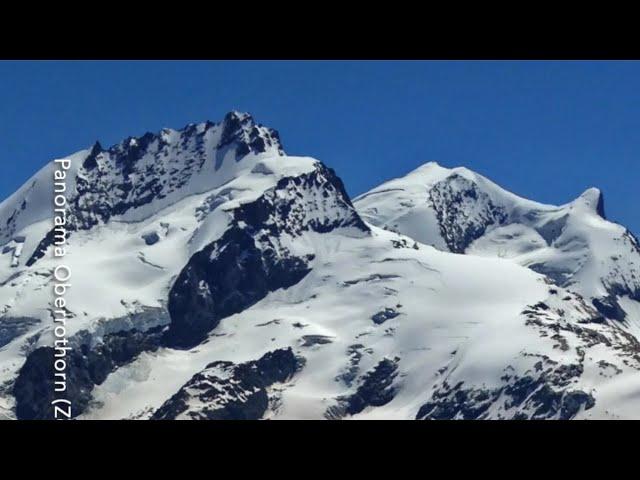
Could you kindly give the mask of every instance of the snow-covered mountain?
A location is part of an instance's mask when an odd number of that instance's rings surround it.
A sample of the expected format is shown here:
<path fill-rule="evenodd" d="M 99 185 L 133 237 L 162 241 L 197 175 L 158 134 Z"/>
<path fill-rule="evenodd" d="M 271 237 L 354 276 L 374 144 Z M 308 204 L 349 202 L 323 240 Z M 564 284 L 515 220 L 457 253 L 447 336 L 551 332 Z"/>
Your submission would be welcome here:
<path fill-rule="evenodd" d="M 441 250 L 478 256 L 505 258 L 543 274 L 556 285 L 569 288 L 585 297 L 605 317 L 632 328 L 640 297 L 640 244 L 627 228 L 605 220 L 603 194 L 597 188 L 590 188 L 574 201 L 562 206 L 545 205 L 521 198 L 501 188 L 484 177 L 465 168 L 446 169 L 433 162 L 424 165 L 404 177 L 387 182 L 355 199 L 358 210 L 366 221 L 383 228 L 402 233 Z"/>
<path fill-rule="evenodd" d="M 231 111 L 220 124 L 208 122 L 128 139 L 106 150 L 98 144 L 71 156 L 69 252 L 65 261 L 74 275 L 67 297 L 69 318 L 68 396 L 73 402 L 73 416 L 80 419 L 481 418 L 635 418 L 640 404 L 638 243 L 628 231 L 604 220 L 601 197 L 594 189 L 564 207 L 546 206 L 518 198 L 472 172 L 428 164 L 404 178 L 387 183 L 352 202 L 335 172 L 312 158 L 286 156 L 277 132 L 257 124 L 249 115 Z M 53 374 L 51 276 L 57 261 L 52 255 L 52 163 L 0 205 L 0 415 L 6 418 L 50 418 Z"/>

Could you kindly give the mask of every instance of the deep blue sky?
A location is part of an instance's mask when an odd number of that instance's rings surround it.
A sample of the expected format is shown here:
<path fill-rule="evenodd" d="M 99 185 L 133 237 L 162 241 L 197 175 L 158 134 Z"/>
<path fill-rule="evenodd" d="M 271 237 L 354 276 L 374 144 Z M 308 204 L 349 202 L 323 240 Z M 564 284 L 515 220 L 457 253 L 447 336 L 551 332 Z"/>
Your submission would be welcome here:
<path fill-rule="evenodd" d="M 98 139 L 106 147 L 124 138 L 167 127 L 180 128 L 190 122 L 221 119 L 231 109 L 250 111 L 259 122 L 279 130 L 287 153 L 314 156 L 336 169 L 354 196 L 386 180 L 403 174 L 432 159 L 446 166 L 468 166 L 517 194 L 547 203 L 567 203 L 591 185 L 604 190 L 607 216 L 640 234 L 640 103 L 640 62 L 253 62 L 0 62 L 0 198 L 4 199 L 49 160 L 85 148 Z"/>

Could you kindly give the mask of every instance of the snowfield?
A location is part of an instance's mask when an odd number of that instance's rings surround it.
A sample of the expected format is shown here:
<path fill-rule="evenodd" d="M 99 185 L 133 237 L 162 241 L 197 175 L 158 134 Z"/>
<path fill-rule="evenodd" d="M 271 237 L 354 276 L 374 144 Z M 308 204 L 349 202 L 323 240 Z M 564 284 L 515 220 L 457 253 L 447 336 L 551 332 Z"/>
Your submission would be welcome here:
<path fill-rule="evenodd" d="M 523 328 L 517 317 L 527 304 L 539 301 L 545 297 L 547 287 L 538 275 L 504 261 L 488 259 L 473 259 L 468 266 L 466 259 L 437 251 L 429 247 L 393 249 L 390 244 L 398 237 L 378 229 L 364 246 L 361 239 L 338 234 L 329 241 L 318 239 L 317 255 L 312 273 L 294 287 L 276 291 L 251 308 L 223 320 L 205 343 L 190 351 L 164 349 L 141 358 L 120 370 L 96 390 L 95 400 L 102 404 L 87 414 L 88 418 L 127 418 L 155 410 L 182 385 L 214 359 L 240 363 L 257 358 L 274 349 L 291 347 L 305 357 L 306 363 L 303 372 L 277 391 L 279 405 L 269 418 L 322 418 L 339 397 L 348 395 L 352 388 L 336 379 L 353 368 L 353 375 L 370 370 L 385 358 L 400 358 L 402 393 L 386 406 L 361 413 L 363 417 L 405 418 L 414 416 L 444 366 L 467 369 L 473 380 L 492 385 L 501 382 L 494 374 L 503 366 L 517 359 L 521 345 L 515 339 L 534 346 L 539 339 L 535 331 Z M 395 310 L 400 315 L 377 326 L 371 318 L 386 308 Z M 462 352 L 473 339 L 481 342 L 493 353 L 489 356 L 484 348 Z M 362 353 L 362 358 L 355 362 L 349 351 Z M 318 342 L 305 346 L 305 339 L 317 338 Z M 502 331 L 505 335 L 487 335 L 492 331 Z M 155 402 L 150 399 L 150 392 L 156 392 Z"/>
<path fill-rule="evenodd" d="M 556 207 L 519 198 L 466 168 L 446 169 L 432 162 L 356 198 L 352 205 L 337 174 L 314 158 L 286 156 L 275 131 L 257 124 L 249 115 L 231 111 L 220 124 L 210 122 L 128 139 L 106 150 L 98 144 L 68 157 L 72 163 L 69 252 L 65 261 L 72 271 L 72 286 L 66 296 L 71 316 L 66 325 L 74 349 L 67 376 L 76 419 L 388 419 L 637 418 L 640 404 L 640 248 L 630 231 L 605 220 L 601 192 L 591 188 L 575 201 Z M 51 227 L 51 166 L 46 166 L 0 207 L 0 418 L 50 418 L 52 321 L 50 313 L 52 272 L 56 263 L 46 236 Z"/>

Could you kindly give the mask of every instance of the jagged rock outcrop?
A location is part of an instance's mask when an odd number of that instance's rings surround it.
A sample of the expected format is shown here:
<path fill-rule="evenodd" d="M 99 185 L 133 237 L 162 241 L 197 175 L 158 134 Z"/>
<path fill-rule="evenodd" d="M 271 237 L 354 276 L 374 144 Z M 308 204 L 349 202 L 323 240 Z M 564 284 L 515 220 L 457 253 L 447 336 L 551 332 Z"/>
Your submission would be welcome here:
<path fill-rule="evenodd" d="M 262 418 L 269 406 L 269 397 L 268 388 L 274 384 L 288 381 L 304 364 L 304 360 L 296 356 L 290 348 L 269 352 L 257 360 L 238 364 L 226 361 L 213 362 L 191 379 L 153 414 L 152 419 L 159 420 L 185 419 L 204 420 L 257 420 Z"/>
<path fill-rule="evenodd" d="M 74 418 L 84 412 L 92 398 L 91 394 L 94 387 L 103 383 L 107 376 L 121 366 L 130 362 L 143 352 L 157 350 L 160 344 L 163 327 L 156 327 L 146 331 L 128 330 L 104 335 L 97 345 L 92 345 L 92 336 L 87 332 L 83 332 L 71 340 L 71 348 L 65 360 L 68 367 L 64 370 L 66 391 L 57 395 L 54 386 L 54 348 L 46 346 L 37 348 L 29 354 L 16 379 L 13 390 L 16 401 L 16 415 L 18 419 L 35 420 L 50 420 L 54 418 L 51 402 L 57 398 L 64 398 L 71 402 L 71 417 Z"/>
<path fill-rule="evenodd" d="M 354 228 L 366 234 L 370 231 L 355 212 L 341 182 L 330 169 L 319 165 L 313 172 L 296 177 L 284 178 L 254 202 L 244 204 L 233 211 L 233 223 L 221 238 L 194 255 L 180 274 L 169 294 L 169 309 L 172 321 L 164 340 L 169 347 L 190 348 L 206 338 L 206 334 L 216 327 L 221 319 L 240 312 L 264 298 L 268 293 L 280 289 L 286 289 L 299 282 L 312 269 L 313 251 L 303 256 L 293 254 L 288 244 L 308 232 L 327 233 L 340 228 Z"/>

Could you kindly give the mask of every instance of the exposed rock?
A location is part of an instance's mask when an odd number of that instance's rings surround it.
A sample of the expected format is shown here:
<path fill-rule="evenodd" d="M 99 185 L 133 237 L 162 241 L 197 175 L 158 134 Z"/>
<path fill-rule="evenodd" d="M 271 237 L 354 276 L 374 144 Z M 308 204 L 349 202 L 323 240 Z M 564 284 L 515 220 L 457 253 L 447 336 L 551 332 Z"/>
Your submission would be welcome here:
<path fill-rule="evenodd" d="M 156 244 L 160 239 L 160 238 L 157 232 L 153 232 L 145 234 L 142 237 L 148 247 L 149 246 Z"/>
<path fill-rule="evenodd" d="M 316 345 L 322 345 L 332 343 L 332 337 L 321 335 L 306 335 L 301 338 L 302 342 L 301 347 L 308 347 Z"/>
<path fill-rule="evenodd" d="M 189 348 L 203 341 L 208 333 L 215 328 L 222 319 L 239 312 L 258 302 L 270 292 L 282 288 L 287 288 L 297 283 L 310 271 L 309 258 L 300 258 L 292 256 L 280 258 L 271 250 L 264 251 L 259 248 L 250 232 L 237 226 L 226 231 L 222 238 L 194 255 L 180 274 L 171 290 L 169 297 L 169 310 L 171 317 L 171 325 L 165 336 L 165 345 L 181 348 Z"/>
<path fill-rule="evenodd" d="M 539 376 L 507 377 L 508 383 L 503 387 L 492 389 L 472 387 L 465 387 L 463 381 L 452 387 L 446 381 L 431 395 L 431 400 L 420 408 L 416 419 L 449 420 L 455 419 L 474 420 L 487 418 L 490 408 L 499 409 L 504 413 L 497 418 L 526 419 L 557 419 L 566 420 L 574 418 L 579 411 L 591 409 L 596 404 L 593 396 L 583 391 L 565 389 L 568 383 L 562 380 L 562 374 L 556 378 L 557 372 L 551 371 Z"/>
<path fill-rule="evenodd" d="M 4 317 L 0 319 L 0 348 L 8 344 L 15 339 L 15 338 L 24 334 L 34 325 L 41 323 L 37 319 L 22 317 L 15 318 L 9 317 Z"/>
<path fill-rule="evenodd" d="M 597 298 L 592 300 L 593 306 L 603 315 L 607 318 L 614 320 L 620 321 L 624 321 L 626 317 L 624 310 L 620 306 L 615 298 L 607 298 L 599 299 Z"/>
<path fill-rule="evenodd" d="M 450 250 L 455 253 L 463 253 L 472 242 L 481 237 L 489 226 L 503 224 L 507 219 L 507 215 L 503 208 L 494 204 L 486 193 L 480 190 L 475 183 L 457 174 L 452 174 L 447 178 L 434 185 L 429 192 L 429 200 L 436 214 L 442 237 Z M 474 212 L 474 217 L 469 216 L 469 212 Z"/>
<path fill-rule="evenodd" d="M 99 154 L 103 152 L 103 149 L 100 143 L 96 141 L 91 150 L 89 154 L 86 158 L 83 163 L 83 167 L 88 170 L 92 170 L 98 166 L 97 162 L 97 158 Z"/>
<path fill-rule="evenodd" d="M 219 239 L 193 255 L 172 288 L 169 297 L 169 309 L 172 321 L 165 339 L 168 347 L 189 348 L 203 341 L 208 333 L 224 318 L 239 312 L 262 300 L 269 292 L 293 286 L 309 273 L 314 255 L 294 256 L 280 239 L 286 234 L 296 238 L 308 231 L 325 233 L 338 228 L 353 227 L 368 235 L 369 230 L 354 210 L 341 182 L 330 169 L 319 165 L 313 172 L 296 177 L 284 178 L 254 202 L 244 204 L 233 211 L 234 223 Z"/>
<path fill-rule="evenodd" d="M 548 246 L 551 246 L 555 241 L 562 233 L 566 225 L 569 215 L 567 214 L 559 218 L 551 220 L 536 229 L 537 231 L 545 241 Z"/>
<path fill-rule="evenodd" d="M 91 337 L 87 332 L 72 339 L 76 345 L 69 351 L 67 357 L 66 381 L 67 389 L 63 396 L 72 402 L 72 418 L 84 412 L 90 402 L 92 389 L 103 382 L 111 372 L 120 366 L 129 363 L 142 352 L 156 350 L 160 343 L 162 327 L 156 327 L 146 331 L 129 330 L 104 335 L 100 343 L 96 345 L 91 345 Z M 32 352 L 19 372 L 13 391 L 16 401 L 16 415 L 18 419 L 53 419 L 51 401 L 57 398 L 54 389 L 53 355 L 55 351 L 52 347 L 39 347 Z"/>
<path fill-rule="evenodd" d="M 353 383 L 356 379 L 360 370 L 359 365 L 364 353 L 373 353 L 373 350 L 365 348 L 364 344 L 356 344 L 348 346 L 347 353 L 349 359 L 349 363 L 346 369 L 341 372 L 335 379 L 336 381 L 343 382 L 346 386 L 351 387 Z"/>
<path fill-rule="evenodd" d="M 304 364 L 303 359 L 295 356 L 292 350 L 288 348 L 267 353 L 258 360 L 239 364 L 224 361 L 214 362 L 193 377 L 174 395 L 153 414 L 152 419 L 160 420 L 181 419 L 214 420 L 256 420 L 263 417 L 269 406 L 269 396 L 267 388 L 276 383 L 281 383 L 290 379 Z"/>
<path fill-rule="evenodd" d="M 329 408 L 326 414 L 326 418 L 340 418 L 346 414 L 350 415 L 354 415 L 361 412 L 368 407 L 377 407 L 385 405 L 391 401 L 395 396 L 397 391 L 394 382 L 398 374 L 398 364 L 399 358 L 391 359 L 386 358 L 381 361 L 371 370 L 362 376 L 360 383 L 356 391 L 351 395 L 344 397 L 338 398 L 338 404 Z"/>
<path fill-rule="evenodd" d="M 374 323 L 379 325 L 382 324 L 388 320 L 395 318 L 401 314 L 396 310 L 392 308 L 385 308 L 384 310 L 379 312 L 375 314 L 371 317 Z"/>
<path fill-rule="evenodd" d="M 87 230 L 98 224 L 108 222 L 111 218 L 169 196 L 186 186 L 203 168 L 208 157 L 205 148 L 205 138 L 215 130 L 222 130 L 220 144 L 209 146 L 218 157 L 218 163 L 228 154 L 237 162 L 250 153 L 263 153 L 269 151 L 276 155 L 283 155 L 278 134 L 273 130 L 257 125 L 249 114 L 230 112 L 220 124 L 209 122 L 199 125 L 189 125 L 182 130 L 176 131 L 174 143 L 168 143 L 165 139 L 164 131 L 156 134 L 149 132 L 140 137 L 130 137 L 105 151 L 97 141 L 88 154 L 75 179 L 75 195 L 68 199 L 67 229 L 69 234 L 75 230 Z M 54 242 L 54 233 L 52 229 L 41 241 L 27 262 L 27 266 L 33 266 Z"/>

